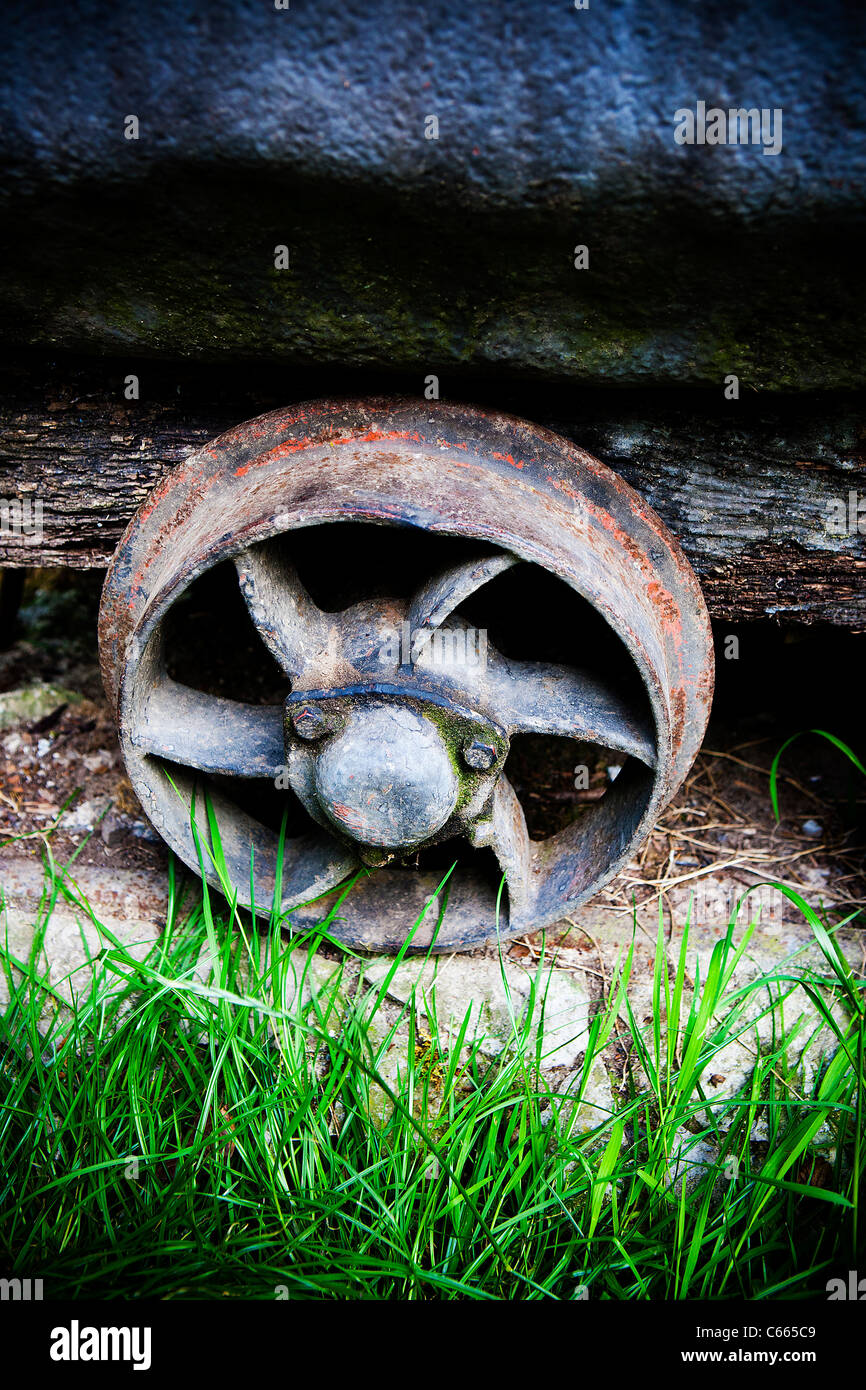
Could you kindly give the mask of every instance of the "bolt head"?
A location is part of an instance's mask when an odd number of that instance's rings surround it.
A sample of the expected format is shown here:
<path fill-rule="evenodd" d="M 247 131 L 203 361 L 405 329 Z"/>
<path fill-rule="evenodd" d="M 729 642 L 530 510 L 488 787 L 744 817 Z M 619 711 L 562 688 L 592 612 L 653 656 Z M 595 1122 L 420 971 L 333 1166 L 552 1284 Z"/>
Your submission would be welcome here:
<path fill-rule="evenodd" d="M 302 706 L 292 717 L 292 725 L 299 738 L 309 741 L 313 741 L 321 737 L 327 730 L 326 720 L 319 710 L 311 706 Z"/>
<path fill-rule="evenodd" d="M 493 766 L 497 759 L 498 754 L 495 746 L 478 739 L 473 739 L 465 743 L 462 750 L 463 759 L 467 765 L 474 770 L 481 771 L 487 771 Z"/>

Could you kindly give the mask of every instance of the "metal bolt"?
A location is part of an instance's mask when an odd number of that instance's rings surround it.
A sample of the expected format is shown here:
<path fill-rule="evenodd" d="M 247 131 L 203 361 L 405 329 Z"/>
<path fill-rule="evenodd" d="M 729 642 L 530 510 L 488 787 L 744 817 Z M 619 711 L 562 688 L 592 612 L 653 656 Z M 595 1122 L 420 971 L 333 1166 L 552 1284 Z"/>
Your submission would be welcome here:
<path fill-rule="evenodd" d="M 462 751 L 464 760 L 469 767 L 475 770 L 485 771 L 490 769 L 496 761 L 498 754 L 495 746 L 477 739 L 473 739 L 464 743 Z"/>
<path fill-rule="evenodd" d="M 305 706 L 292 716 L 292 723 L 296 733 L 301 739 L 312 741 L 321 737 L 327 730 L 326 720 L 319 710 L 313 707 Z"/>

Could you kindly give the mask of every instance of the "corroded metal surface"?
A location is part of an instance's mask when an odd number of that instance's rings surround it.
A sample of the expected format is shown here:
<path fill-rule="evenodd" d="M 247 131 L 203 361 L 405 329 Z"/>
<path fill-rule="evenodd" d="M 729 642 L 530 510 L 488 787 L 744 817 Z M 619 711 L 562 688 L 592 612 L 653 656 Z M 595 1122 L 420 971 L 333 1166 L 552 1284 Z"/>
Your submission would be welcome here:
<path fill-rule="evenodd" d="M 148 814 L 182 859 L 198 867 L 191 813 L 206 844 L 206 773 L 268 777 L 285 757 L 288 783 L 311 816 L 311 834 L 287 843 L 280 904 L 296 923 L 321 919 L 332 900 L 307 905 L 358 871 L 363 877 L 340 908 L 333 934 L 361 949 L 396 950 L 423 911 L 415 946 L 442 950 L 475 944 L 497 929 L 509 935 L 551 922 L 588 897 L 615 873 L 684 777 L 703 737 L 712 690 L 712 659 L 708 620 L 699 587 L 685 559 L 659 519 L 621 479 L 590 456 L 549 432 L 508 416 L 414 401 L 312 403 L 255 419 L 218 438 L 159 485 L 126 532 L 107 577 L 99 623 L 105 685 L 116 708 L 129 774 Z M 573 666 L 510 660 L 490 646 L 483 663 L 453 662 L 437 636 L 466 634 L 458 606 L 470 594 L 519 561 L 554 573 L 598 610 L 624 644 L 644 684 L 645 708 L 635 708 L 597 674 Z M 365 596 L 338 615 L 318 609 L 273 537 L 332 521 L 363 521 L 470 538 L 498 549 L 431 577 L 408 602 Z M 233 556 L 250 616 L 290 685 L 283 708 L 239 705 L 176 686 L 165 674 L 164 621 L 171 606 L 199 574 Z M 530 841 L 522 808 L 503 772 L 510 736 L 527 731 L 579 738 L 629 755 L 607 795 L 580 820 L 544 841 Z M 277 836 L 231 803 L 223 783 L 210 789 L 229 872 L 242 902 L 250 903 L 251 863 L 256 908 L 270 910 L 277 879 Z M 502 897 L 470 869 L 457 871 L 437 898 L 438 876 L 399 866 L 401 857 L 459 834 L 497 856 L 508 892 Z M 400 653 L 383 666 L 380 631 L 404 623 L 421 629 L 421 642 L 410 665 Z"/>

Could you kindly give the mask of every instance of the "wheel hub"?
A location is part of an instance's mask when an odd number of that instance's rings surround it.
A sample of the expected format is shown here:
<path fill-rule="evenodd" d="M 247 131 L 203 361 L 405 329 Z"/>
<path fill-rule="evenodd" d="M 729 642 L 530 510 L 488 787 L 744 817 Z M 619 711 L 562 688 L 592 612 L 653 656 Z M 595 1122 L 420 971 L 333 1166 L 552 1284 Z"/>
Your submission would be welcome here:
<path fill-rule="evenodd" d="M 290 694 L 285 703 L 284 736 L 289 783 L 312 817 L 331 832 L 358 847 L 362 861 L 374 867 L 460 833 L 476 838 L 479 824 L 489 817 L 491 800 L 509 750 L 507 731 L 476 711 L 466 710 L 410 679 L 399 681 Z"/>
<path fill-rule="evenodd" d="M 341 732 L 329 739 L 316 759 L 315 788 L 321 809 L 337 829 L 363 845 L 400 851 L 419 846 L 440 830 L 454 812 L 460 788 L 445 742 L 431 719 L 397 703 L 389 704 L 373 704 L 350 715 Z"/>

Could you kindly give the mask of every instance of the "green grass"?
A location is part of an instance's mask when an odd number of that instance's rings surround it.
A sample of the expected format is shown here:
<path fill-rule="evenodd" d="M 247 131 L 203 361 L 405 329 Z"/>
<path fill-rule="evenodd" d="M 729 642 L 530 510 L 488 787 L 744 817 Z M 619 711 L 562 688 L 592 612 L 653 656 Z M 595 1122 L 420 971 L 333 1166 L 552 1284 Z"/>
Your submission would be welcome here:
<path fill-rule="evenodd" d="M 12 998 L 2 1020 L 0 1091 L 0 1257 L 6 1274 L 44 1278 L 47 1297 L 490 1299 L 813 1297 L 858 1248 L 863 1147 L 864 997 L 829 928 L 805 903 L 789 893 L 812 926 L 827 969 L 784 967 L 777 977 L 738 984 L 735 972 L 753 928 L 735 917 L 693 992 L 686 981 L 687 922 L 676 967 L 669 972 L 659 932 L 651 1026 L 640 1028 L 627 999 L 633 954 L 621 960 L 604 1005 L 592 1021 L 579 1082 L 567 1097 L 542 1077 L 543 1028 L 526 1056 L 530 1020 L 515 1017 L 513 1045 L 491 1063 L 465 1033 L 449 1053 L 440 1048 L 433 1019 L 418 1026 L 411 1000 L 392 1027 L 370 1033 L 388 988 L 352 985 L 350 955 L 304 1005 L 296 1002 L 314 947 L 328 931 L 289 939 L 274 914 L 266 931 L 197 886 L 195 904 L 183 904 L 172 872 L 166 930 L 142 963 L 102 927 L 103 950 L 86 970 L 74 1013 L 60 1004 L 35 965 L 43 931 L 59 897 L 96 919 L 50 851 L 45 893 L 31 961 L 5 962 Z M 836 1050 L 807 1095 L 786 1061 L 784 1001 L 799 982 L 835 1036 Z M 776 1025 L 743 1094 L 708 1102 L 705 1083 L 719 1049 L 742 1033 L 754 1046 L 756 1004 Z M 632 1056 L 616 1113 L 598 1112 L 589 1129 L 574 1122 L 595 1062 L 616 1042 Z M 713 1145 L 713 1160 L 673 1182 L 672 1159 L 685 1134 Z M 814 1140 L 829 1122 L 836 1154 L 817 1187 Z M 392 1038 L 401 1037 L 406 1063 L 396 1082 L 381 1077 L 382 1058 Z M 542 962 L 531 1007 L 540 1010 L 548 969 Z M 205 979 L 193 973 L 202 950 L 211 958 Z M 763 1146 L 750 1139 L 757 1120 L 767 1122 Z"/>
<path fill-rule="evenodd" d="M 218 911 L 204 885 L 184 905 L 171 867 L 166 928 L 142 962 L 106 929 L 46 844 L 46 886 L 29 961 L 1 954 L 12 998 L 0 1023 L 0 1244 L 5 1274 L 43 1278 L 48 1297 L 421 1299 L 820 1297 L 829 1273 L 856 1261 L 862 1243 L 863 1089 L 866 1000 L 829 924 L 793 891 L 777 884 L 809 923 L 824 966 L 786 961 L 771 975 L 741 983 L 737 972 L 755 930 L 744 896 L 693 988 L 688 976 L 690 923 L 683 923 L 676 962 L 669 964 L 660 913 L 649 1026 L 638 1023 L 629 998 L 634 947 L 620 961 L 591 1023 L 577 1077 L 565 1095 L 545 1079 L 543 1009 L 548 967 L 541 960 L 525 1017 L 512 1013 L 512 1039 L 495 1062 L 483 1055 L 466 1019 L 450 1051 L 441 1046 L 435 1018 L 416 1012 L 414 996 L 383 1019 L 383 1004 L 401 953 L 380 985 L 368 988 L 348 952 L 331 953 L 331 975 L 312 981 L 314 951 L 329 938 L 330 918 L 314 933 L 290 937 L 275 911 L 264 930 L 236 906 L 209 806 L 207 854 L 226 891 Z M 84 969 L 74 1011 L 63 1005 L 37 965 L 44 933 L 59 898 L 96 925 L 103 947 Z M 791 1061 L 799 1011 L 786 1003 L 799 987 L 832 1041 L 809 1087 Z M 739 1038 L 749 1041 L 755 1064 L 741 1093 L 714 1101 L 706 1089 L 720 1051 Z M 590 1079 L 619 1056 L 616 1110 L 592 1109 Z M 399 1070 L 383 1063 L 394 1042 L 403 1050 Z M 775 812 L 778 761 L 773 762 L 770 791 Z M 858 765 L 847 746 L 825 735 Z"/>
<path fill-rule="evenodd" d="M 789 737 L 780 747 L 774 757 L 769 774 L 769 792 L 775 818 L 778 823 L 780 816 L 778 793 L 778 784 L 779 766 L 783 753 L 795 742 L 807 734 L 813 734 L 822 738 L 844 754 L 850 763 L 857 769 L 860 774 L 866 777 L 866 768 L 849 745 L 830 732 L 818 729 L 802 730 Z"/>

